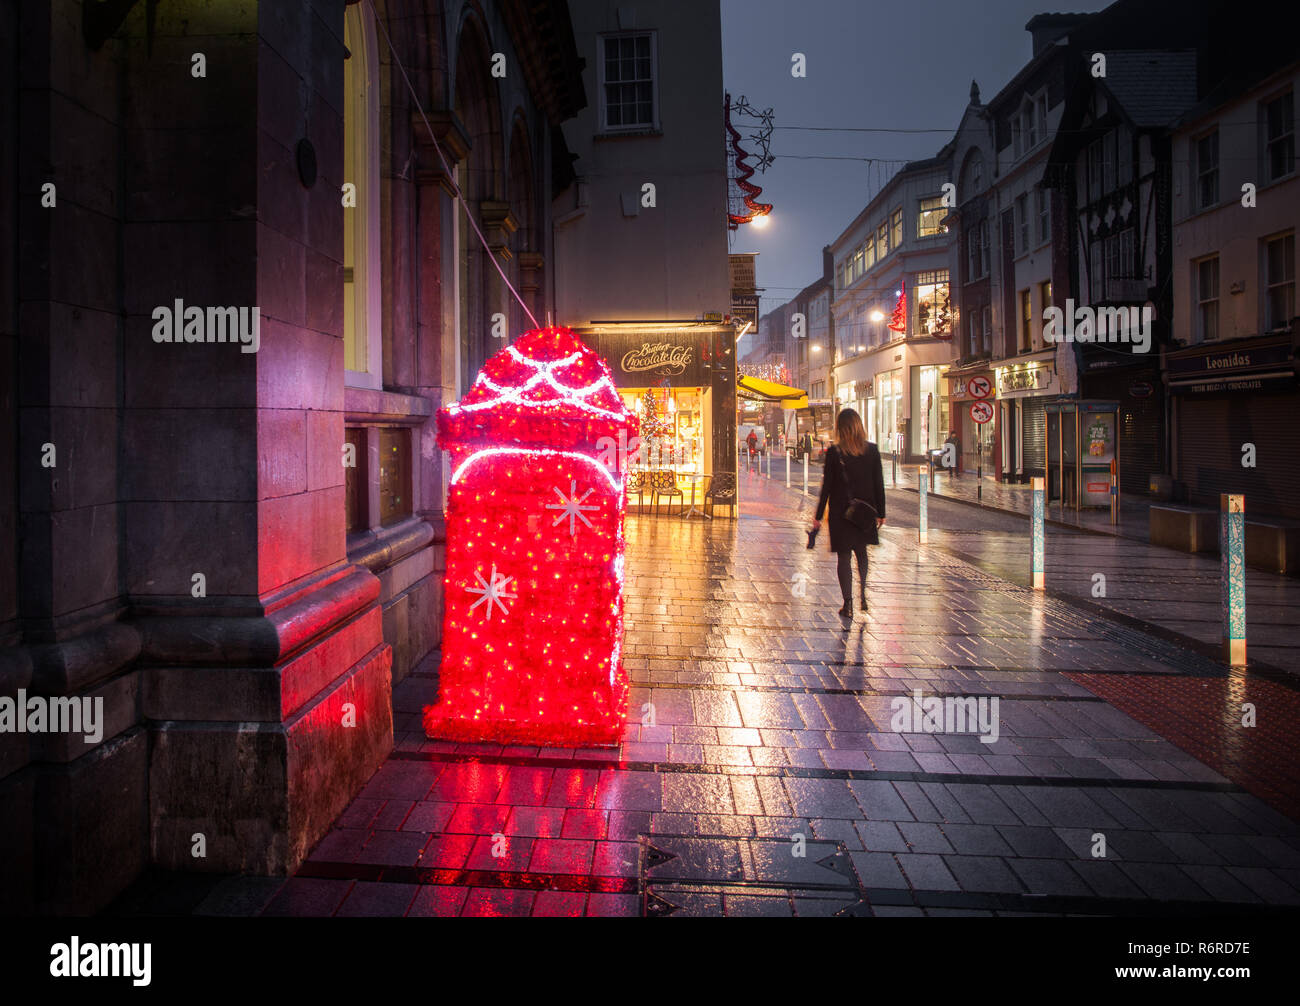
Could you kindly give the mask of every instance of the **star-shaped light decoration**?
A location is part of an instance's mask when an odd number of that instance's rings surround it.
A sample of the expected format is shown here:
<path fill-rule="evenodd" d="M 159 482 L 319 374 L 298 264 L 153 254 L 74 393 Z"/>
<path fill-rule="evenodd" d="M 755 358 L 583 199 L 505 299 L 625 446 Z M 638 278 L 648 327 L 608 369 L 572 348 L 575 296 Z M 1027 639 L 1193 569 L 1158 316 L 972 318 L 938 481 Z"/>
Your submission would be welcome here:
<path fill-rule="evenodd" d="M 475 569 L 474 574 L 482 588 L 466 587 L 467 591 L 482 595 L 479 599 L 470 606 L 470 612 L 487 601 L 487 618 L 490 622 L 494 602 L 505 615 L 508 611 L 501 599 L 514 599 L 518 594 L 506 592 L 506 588 L 514 578 L 497 573 L 495 562 L 492 566 L 490 581 L 485 581 L 480 572 Z"/>
<path fill-rule="evenodd" d="M 571 536 L 576 536 L 576 520 L 580 519 L 589 527 L 593 526 L 581 511 L 595 511 L 600 508 L 596 505 L 582 505 L 583 501 L 595 490 L 590 488 L 579 498 L 576 493 L 576 480 L 571 480 L 568 498 L 557 486 L 552 488 L 559 500 L 560 504 L 547 504 L 544 508 L 563 511 L 553 521 L 552 526 L 556 526 L 567 517 L 570 523 Z"/>

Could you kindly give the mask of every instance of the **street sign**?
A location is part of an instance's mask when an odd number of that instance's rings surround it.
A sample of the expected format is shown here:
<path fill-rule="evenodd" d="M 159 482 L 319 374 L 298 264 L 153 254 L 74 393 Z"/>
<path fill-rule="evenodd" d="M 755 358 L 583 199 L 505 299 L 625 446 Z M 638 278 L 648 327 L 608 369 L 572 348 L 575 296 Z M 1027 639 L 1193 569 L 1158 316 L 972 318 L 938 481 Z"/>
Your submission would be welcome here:
<path fill-rule="evenodd" d="M 981 400 L 975 402 L 970 405 L 969 413 L 973 421 L 978 424 L 985 424 L 992 420 L 994 413 L 994 407 L 990 402 Z"/>
<path fill-rule="evenodd" d="M 992 393 L 992 386 L 990 380 L 986 377 L 981 376 L 971 377 L 967 385 L 967 393 L 972 397 L 978 399 L 985 399 Z M 978 420 L 985 423 L 988 420 Z"/>

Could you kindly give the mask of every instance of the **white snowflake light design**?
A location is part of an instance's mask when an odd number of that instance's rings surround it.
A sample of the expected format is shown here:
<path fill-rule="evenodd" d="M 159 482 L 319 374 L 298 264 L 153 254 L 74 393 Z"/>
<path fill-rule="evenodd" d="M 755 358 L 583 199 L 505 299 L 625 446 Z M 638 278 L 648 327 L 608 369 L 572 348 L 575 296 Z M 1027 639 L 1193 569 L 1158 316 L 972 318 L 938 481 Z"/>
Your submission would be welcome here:
<path fill-rule="evenodd" d="M 509 613 L 501 599 L 516 599 L 517 594 L 508 592 L 504 589 L 512 582 L 513 578 L 497 572 L 496 564 L 494 563 L 491 570 L 490 581 L 485 580 L 476 569 L 474 574 L 482 588 L 470 586 L 465 588 L 470 592 L 482 595 L 468 610 L 472 611 L 481 604 L 487 601 L 487 618 L 490 622 L 492 612 L 492 607 L 494 603 L 499 606 L 504 615 Z"/>
<path fill-rule="evenodd" d="M 596 505 L 582 505 L 584 500 L 595 490 L 590 488 L 580 497 L 576 495 L 576 480 L 571 480 L 568 498 L 557 486 L 552 488 L 561 503 L 558 504 L 547 504 L 544 508 L 563 511 L 553 521 L 552 526 L 556 526 L 567 517 L 570 523 L 571 536 L 576 536 L 576 519 L 580 519 L 589 527 L 593 526 L 581 511 L 595 511 L 600 508 Z"/>

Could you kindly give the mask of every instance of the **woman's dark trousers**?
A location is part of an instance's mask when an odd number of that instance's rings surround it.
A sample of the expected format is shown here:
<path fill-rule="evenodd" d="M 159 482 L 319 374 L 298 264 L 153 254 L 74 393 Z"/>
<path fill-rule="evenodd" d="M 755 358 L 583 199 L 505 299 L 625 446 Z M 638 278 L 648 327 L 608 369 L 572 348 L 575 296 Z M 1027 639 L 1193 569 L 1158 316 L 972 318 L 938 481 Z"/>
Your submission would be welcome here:
<path fill-rule="evenodd" d="M 853 556 L 857 555 L 857 560 L 862 598 L 864 603 L 868 569 L 868 561 L 866 545 L 862 544 L 851 550 L 838 551 L 837 556 L 837 565 L 838 577 L 845 606 L 852 608 L 852 574 Z"/>

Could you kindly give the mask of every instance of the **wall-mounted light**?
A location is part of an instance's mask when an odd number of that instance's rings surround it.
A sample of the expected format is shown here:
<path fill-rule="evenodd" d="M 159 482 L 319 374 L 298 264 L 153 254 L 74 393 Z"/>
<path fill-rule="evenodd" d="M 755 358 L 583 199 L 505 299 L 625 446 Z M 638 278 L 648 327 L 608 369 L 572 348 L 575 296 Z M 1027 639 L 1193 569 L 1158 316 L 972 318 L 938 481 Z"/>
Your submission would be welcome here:
<path fill-rule="evenodd" d="M 869 317 L 872 322 L 878 323 L 884 320 L 884 314 L 878 309 L 871 311 Z"/>

